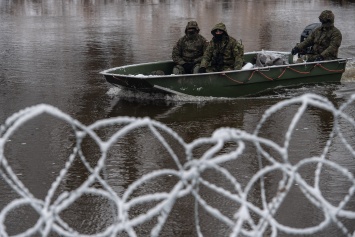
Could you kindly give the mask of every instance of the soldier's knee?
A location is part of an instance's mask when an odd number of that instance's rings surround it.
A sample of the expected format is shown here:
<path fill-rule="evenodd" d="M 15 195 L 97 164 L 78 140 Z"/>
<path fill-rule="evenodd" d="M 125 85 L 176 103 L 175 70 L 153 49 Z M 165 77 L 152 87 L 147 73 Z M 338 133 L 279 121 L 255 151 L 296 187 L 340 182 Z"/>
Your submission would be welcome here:
<path fill-rule="evenodd" d="M 183 67 L 179 65 L 175 65 L 177 66 L 174 66 L 173 70 L 173 74 L 177 75 L 181 74 L 185 74 L 183 73 L 185 72 Z"/>
<path fill-rule="evenodd" d="M 193 69 L 193 74 L 195 74 L 199 73 L 200 65 L 198 64 L 196 64 Z"/>

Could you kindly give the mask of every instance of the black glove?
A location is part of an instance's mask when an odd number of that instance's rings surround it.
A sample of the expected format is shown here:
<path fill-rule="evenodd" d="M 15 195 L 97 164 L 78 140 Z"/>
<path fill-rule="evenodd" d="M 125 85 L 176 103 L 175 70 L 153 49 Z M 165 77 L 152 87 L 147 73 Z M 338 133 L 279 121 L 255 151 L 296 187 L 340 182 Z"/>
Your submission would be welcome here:
<path fill-rule="evenodd" d="M 295 54 L 299 53 L 299 49 L 296 47 L 294 47 L 291 51 L 292 56 L 293 55 L 297 55 Z"/>
<path fill-rule="evenodd" d="M 201 69 L 200 67 L 198 72 L 201 73 L 206 73 L 206 68 L 205 67 L 201 67 Z"/>
<path fill-rule="evenodd" d="M 190 63 L 185 63 L 182 65 L 186 73 L 188 73 L 192 72 L 193 69 L 195 64 L 192 62 L 188 62 Z"/>
<path fill-rule="evenodd" d="M 315 58 L 315 61 L 323 61 L 324 60 L 323 56 L 319 55 Z"/>

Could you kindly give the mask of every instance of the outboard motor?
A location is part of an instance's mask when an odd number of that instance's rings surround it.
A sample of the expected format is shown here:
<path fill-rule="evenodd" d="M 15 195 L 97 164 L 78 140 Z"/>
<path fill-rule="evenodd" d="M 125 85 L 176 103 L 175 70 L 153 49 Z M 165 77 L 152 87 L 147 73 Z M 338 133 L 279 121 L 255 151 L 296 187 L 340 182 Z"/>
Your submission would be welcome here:
<path fill-rule="evenodd" d="M 306 26 L 302 33 L 300 38 L 300 42 L 302 42 L 316 29 L 322 25 L 322 23 L 313 23 L 311 24 Z M 311 46 L 307 48 L 305 52 L 301 52 L 300 54 L 304 54 L 311 53 L 312 49 L 312 46 Z"/>

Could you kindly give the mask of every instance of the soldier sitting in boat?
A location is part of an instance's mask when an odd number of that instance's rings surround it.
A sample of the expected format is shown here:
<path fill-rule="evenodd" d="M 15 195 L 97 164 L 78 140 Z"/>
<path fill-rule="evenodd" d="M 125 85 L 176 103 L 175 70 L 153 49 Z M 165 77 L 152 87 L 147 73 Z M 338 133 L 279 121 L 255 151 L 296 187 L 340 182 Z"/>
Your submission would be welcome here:
<path fill-rule="evenodd" d="M 337 59 L 338 55 L 338 50 L 341 44 L 342 39 L 342 35 L 340 31 L 334 25 L 334 14 L 329 10 L 325 10 L 320 14 L 319 19 L 322 25 L 316 29 L 302 42 L 296 45 L 291 51 L 292 55 L 301 54 L 305 54 L 304 59 L 308 62 Z M 312 47 L 310 52 L 305 52 L 306 48 L 312 46 Z"/>
<path fill-rule="evenodd" d="M 196 21 L 189 21 L 185 29 L 185 36 L 179 39 L 173 48 L 172 54 L 172 58 L 175 64 L 176 64 L 173 69 L 173 74 L 185 74 L 198 73 L 202 57 L 207 45 L 208 41 L 201 35 L 199 33 L 200 30 Z"/>
<path fill-rule="evenodd" d="M 228 35 L 225 24 L 219 23 L 212 29 L 211 34 L 213 35 L 213 39 L 209 43 L 205 52 L 202 59 L 199 73 L 212 72 L 226 71 L 233 70 L 238 70 L 242 68 L 243 64 L 244 46 L 234 38 Z"/>

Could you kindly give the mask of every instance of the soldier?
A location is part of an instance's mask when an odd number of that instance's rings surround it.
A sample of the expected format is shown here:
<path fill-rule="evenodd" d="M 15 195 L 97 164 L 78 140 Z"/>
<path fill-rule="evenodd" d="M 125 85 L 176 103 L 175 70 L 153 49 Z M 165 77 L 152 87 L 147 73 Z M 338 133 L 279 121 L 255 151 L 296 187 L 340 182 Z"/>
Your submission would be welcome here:
<path fill-rule="evenodd" d="M 208 41 L 201 35 L 199 33 L 200 30 L 196 21 L 189 21 L 185 29 L 185 36 L 179 39 L 175 46 L 173 48 L 172 54 L 172 58 L 176 65 L 174 66 L 173 70 L 173 74 L 198 73 L 201 59 L 205 50 L 207 46 Z"/>
<path fill-rule="evenodd" d="M 243 64 L 244 46 L 234 38 L 228 35 L 226 27 L 223 23 L 218 23 L 211 31 L 213 38 L 209 43 L 205 52 L 202 59 L 199 72 L 201 73 L 210 72 L 215 72 L 231 70 L 238 70 L 242 68 Z"/>
<path fill-rule="evenodd" d="M 296 45 L 291 51 L 292 55 L 299 53 L 306 49 L 307 47 L 312 46 L 311 52 L 306 54 L 306 59 L 308 62 L 337 59 L 338 55 L 338 50 L 341 44 L 342 39 L 342 35 L 340 31 L 334 25 L 334 14 L 329 10 L 325 10 L 320 14 L 319 19 L 322 25 L 311 33 L 304 41 Z"/>

